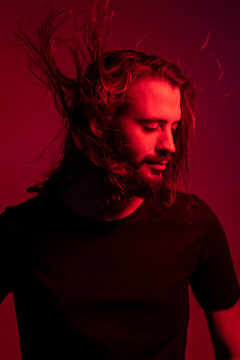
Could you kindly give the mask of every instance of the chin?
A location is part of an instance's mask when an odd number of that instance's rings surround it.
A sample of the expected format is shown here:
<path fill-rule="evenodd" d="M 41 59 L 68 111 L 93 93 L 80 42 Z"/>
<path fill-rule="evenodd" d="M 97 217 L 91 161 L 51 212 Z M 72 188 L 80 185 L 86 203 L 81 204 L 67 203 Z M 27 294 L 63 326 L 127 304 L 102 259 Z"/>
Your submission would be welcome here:
<path fill-rule="evenodd" d="M 163 172 L 158 170 L 153 170 L 155 171 L 146 171 L 148 172 L 143 171 L 139 171 L 138 175 L 140 186 L 144 191 L 150 194 L 153 194 L 158 192 L 162 189 L 163 179 Z"/>

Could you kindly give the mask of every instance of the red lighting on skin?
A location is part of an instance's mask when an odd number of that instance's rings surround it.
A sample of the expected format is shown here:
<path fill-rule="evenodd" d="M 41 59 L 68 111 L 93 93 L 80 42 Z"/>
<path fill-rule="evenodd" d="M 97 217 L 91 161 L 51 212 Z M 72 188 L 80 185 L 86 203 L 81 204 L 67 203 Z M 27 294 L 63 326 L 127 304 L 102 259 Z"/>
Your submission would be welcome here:
<path fill-rule="evenodd" d="M 146 180 L 150 182 L 156 180 L 157 175 L 160 179 L 161 172 L 166 169 L 167 164 L 172 160 L 172 154 L 176 151 L 173 135 L 176 130 L 181 118 L 181 112 L 180 101 L 181 97 L 179 88 L 171 85 L 166 81 L 149 77 L 133 84 L 128 93 L 130 101 L 130 108 L 127 114 L 122 115 L 118 120 L 121 131 L 126 139 L 132 154 L 133 159 L 137 165 L 139 170 L 139 174 Z"/>

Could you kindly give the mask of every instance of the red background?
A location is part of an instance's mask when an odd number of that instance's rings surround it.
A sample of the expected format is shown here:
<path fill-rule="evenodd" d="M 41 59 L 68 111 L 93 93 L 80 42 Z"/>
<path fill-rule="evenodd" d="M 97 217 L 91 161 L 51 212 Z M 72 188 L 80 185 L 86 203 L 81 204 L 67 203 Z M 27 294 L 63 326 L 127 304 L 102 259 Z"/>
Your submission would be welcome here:
<path fill-rule="evenodd" d="M 197 111 L 197 133 L 192 165 L 192 176 L 189 189 L 207 202 L 212 208 L 220 220 L 229 239 L 229 244 L 238 278 L 240 278 L 240 230 L 239 226 L 240 198 L 239 135 L 240 131 L 239 106 L 240 54 L 239 45 L 240 27 L 239 29 L 240 5 L 234 0 L 223 1 L 203 0 L 198 2 L 187 0 L 161 0 L 112 0 L 112 8 L 116 11 L 106 48 L 117 49 L 135 48 L 138 41 L 145 38 L 138 49 L 162 55 L 176 62 L 184 60 L 193 51 L 198 50 L 205 41 L 208 31 L 212 30 L 208 48 L 198 58 L 192 68 L 191 75 L 201 88 L 205 89 L 214 85 L 218 76 L 217 63 L 212 53 L 216 55 L 224 69 L 224 74 L 219 86 L 205 91 L 205 96 L 199 96 Z M 24 17 L 32 11 L 47 3 L 57 9 L 72 6 L 79 9 L 88 7 L 92 2 L 88 0 L 60 0 L 38 1 L 34 4 L 29 0 L 9 0 L 1 5 L 0 22 L 1 55 L 0 60 L 1 84 L 0 159 L 0 213 L 8 205 L 13 205 L 21 202 L 32 196 L 25 191 L 26 187 L 34 183 L 40 178 L 42 171 L 47 169 L 57 149 L 57 143 L 53 145 L 39 161 L 33 162 L 56 134 L 59 124 L 59 116 L 56 112 L 52 98 L 48 95 L 40 102 L 44 89 L 33 84 L 26 75 L 21 53 L 14 43 L 13 32 L 16 28 L 15 21 Z M 186 359 L 209 360 L 215 359 L 203 312 L 190 292 L 190 319 Z M 20 360 L 20 354 L 15 316 L 12 297 L 10 294 L 4 301 L 0 308 L 0 360 Z M 223 97 L 229 90 L 232 95 Z M 211 96 L 218 95 L 219 99 Z"/>

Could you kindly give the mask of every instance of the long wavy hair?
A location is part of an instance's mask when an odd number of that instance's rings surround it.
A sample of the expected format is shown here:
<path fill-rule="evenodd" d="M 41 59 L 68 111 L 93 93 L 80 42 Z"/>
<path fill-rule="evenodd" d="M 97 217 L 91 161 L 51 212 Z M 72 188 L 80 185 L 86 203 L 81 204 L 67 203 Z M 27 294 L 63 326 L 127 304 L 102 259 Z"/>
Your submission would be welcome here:
<path fill-rule="evenodd" d="M 195 89 L 194 84 L 185 77 L 179 67 L 165 58 L 132 50 L 112 51 L 104 52 L 105 30 L 109 23 L 108 0 L 97 0 L 89 12 L 83 25 L 75 31 L 74 36 L 70 39 L 57 37 L 56 32 L 62 23 L 59 19 L 69 11 L 52 12 L 38 30 L 38 38 L 34 40 L 21 30 L 16 33 L 17 37 L 23 42 L 31 58 L 30 67 L 33 74 L 53 93 L 57 110 L 62 116 L 64 135 L 63 146 L 59 153 L 58 162 L 54 169 L 45 173 L 45 180 L 28 188 L 27 191 L 40 194 L 50 192 L 59 188 L 76 175 L 86 176 L 88 169 L 92 169 L 107 182 L 109 191 L 117 193 L 124 198 L 127 190 L 124 180 L 128 172 L 128 164 L 122 159 L 117 159 L 111 139 L 111 130 L 117 117 L 121 113 L 127 109 L 129 87 L 137 80 L 151 77 L 167 81 L 174 87 L 179 87 L 181 94 L 181 106 L 182 118 L 175 139 L 176 151 L 173 155 L 171 165 L 165 172 L 164 191 L 161 196 L 161 201 L 166 205 L 171 205 L 175 198 L 177 181 L 181 176 L 186 184 L 189 171 L 188 155 L 189 151 L 189 138 L 195 124 L 194 109 Z M 73 76 L 66 75 L 57 63 L 55 55 L 56 48 L 59 44 L 64 45 L 72 56 L 75 71 Z"/>

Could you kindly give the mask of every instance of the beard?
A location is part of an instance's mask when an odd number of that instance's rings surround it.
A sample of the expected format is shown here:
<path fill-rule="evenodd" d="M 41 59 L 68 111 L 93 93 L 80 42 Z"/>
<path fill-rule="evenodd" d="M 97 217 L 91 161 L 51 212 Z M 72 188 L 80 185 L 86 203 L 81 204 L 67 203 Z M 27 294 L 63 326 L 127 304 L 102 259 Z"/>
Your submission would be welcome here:
<path fill-rule="evenodd" d="M 122 133 L 118 130 L 114 130 L 111 134 L 110 140 L 107 142 L 109 143 L 111 162 L 115 164 L 115 169 L 119 169 L 115 173 L 114 179 L 117 186 L 115 193 L 119 193 L 119 187 L 122 200 L 127 200 L 132 197 L 135 196 L 142 198 L 149 198 L 161 194 L 167 187 L 169 172 L 169 165 L 173 162 L 170 154 L 163 153 L 158 155 L 148 155 L 140 161 L 137 161 L 137 155 L 130 146 Z M 169 162 L 164 170 L 152 169 L 150 171 L 149 164 L 158 164 L 162 161 L 167 159 Z"/>
<path fill-rule="evenodd" d="M 127 164 L 126 170 L 126 174 L 121 180 L 124 185 L 126 189 L 126 193 L 127 193 L 129 198 L 131 196 L 136 196 L 141 198 L 145 198 L 154 196 L 161 193 L 164 188 L 165 180 L 165 175 L 164 170 L 160 170 L 152 171 L 152 176 L 146 175 L 142 169 L 144 165 L 140 165 L 136 162 L 133 167 L 133 165 L 131 157 L 129 157 L 126 162 Z"/>

